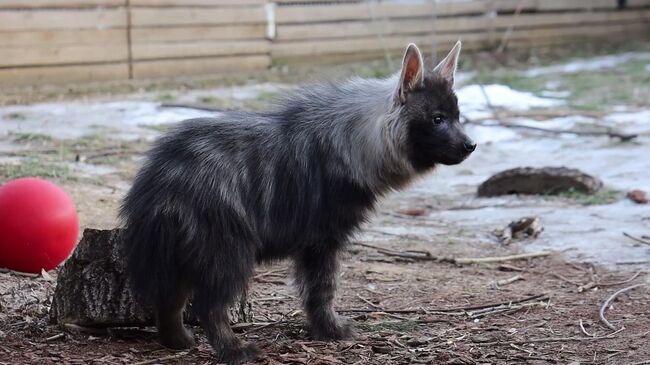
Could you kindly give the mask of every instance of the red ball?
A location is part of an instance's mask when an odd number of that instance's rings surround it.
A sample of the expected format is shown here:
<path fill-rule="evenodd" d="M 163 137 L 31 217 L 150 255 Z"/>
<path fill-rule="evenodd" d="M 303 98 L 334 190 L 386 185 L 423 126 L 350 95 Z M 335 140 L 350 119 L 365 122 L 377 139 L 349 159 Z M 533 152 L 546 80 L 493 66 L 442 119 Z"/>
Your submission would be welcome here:
<path fill-rule="evenodd" d="M 9 182 L 0 187 L 0 267 L 4 267 L 12 270 L 31 273 L 40 273 L 41 269 L 50 270 L 56 267 L 68 257 L 76 245 L 79 229 L 78 217 L 74 203 L 67 193 L 56 185 L 46 180 L 35 178 L 21 178 Z"/>

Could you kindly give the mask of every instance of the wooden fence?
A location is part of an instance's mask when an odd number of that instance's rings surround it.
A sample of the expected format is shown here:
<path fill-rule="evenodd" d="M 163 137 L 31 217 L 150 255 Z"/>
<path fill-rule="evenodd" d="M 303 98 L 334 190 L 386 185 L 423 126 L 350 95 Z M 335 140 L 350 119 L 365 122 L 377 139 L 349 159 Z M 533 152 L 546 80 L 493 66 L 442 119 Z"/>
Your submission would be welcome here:
<path fill-rule="evenodd" d="M 454 2 L 427 0 L 345 0 L 331 1 L 297 0 L 0 0 L 0 85 L 12 85 L 136 79 L 244 71 L 268 68 L 273 62 L 289 63 L 330 58 L 349 59 L 387 54 L 397 58 L 408 42 L 414 42 L 425 48 L 444 48 L 461 38 L 466 49 L 493 48 L 507 40 L 509 47 L 571 42 L 590 37 L 613 39 L 617 37 L 639 38 L 650 34 L 650 0 L 626 0 L 623 8 L 618 0 L 493 0 Z"/>

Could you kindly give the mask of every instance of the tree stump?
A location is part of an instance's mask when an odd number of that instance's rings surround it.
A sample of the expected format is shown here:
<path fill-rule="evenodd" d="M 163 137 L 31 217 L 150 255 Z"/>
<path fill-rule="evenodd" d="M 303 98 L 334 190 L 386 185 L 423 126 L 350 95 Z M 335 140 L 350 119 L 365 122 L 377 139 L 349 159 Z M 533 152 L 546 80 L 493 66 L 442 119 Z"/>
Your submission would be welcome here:
<path fill-rule="evenodd" d="M 124 273 L 125 265 L 122 254 L 121 229 L 107 230 L 86 229 L 72 256 L 68 259 L 58 274 L 57 283 L 50 312 L 51 322 L 57 324 L 72 324 L 88 327 L 117 327 L 153 325 L 152 311 L 140 305 L 135 299 Z M 232 322 L 248 322 L 252 318 L 250 305 L 243 297 L 239 303 L 229 310 Z M 190 303 L 186 309 L 185 322 L 193 324 L 199 323 Z"/>
<path fill-rule="evenodd" d="M 566 191 L 574 191 L 592 194 L 597 192 L 602 188 L 603 184 L 600 180 L 579 170 L 562 167 L 547 167 L 541 168 L 523 167 L 503 171 L 491 177 L 480 185 L 478 189 L 478 195 L 486 197 L 511 194 L 554 194 Z"/>

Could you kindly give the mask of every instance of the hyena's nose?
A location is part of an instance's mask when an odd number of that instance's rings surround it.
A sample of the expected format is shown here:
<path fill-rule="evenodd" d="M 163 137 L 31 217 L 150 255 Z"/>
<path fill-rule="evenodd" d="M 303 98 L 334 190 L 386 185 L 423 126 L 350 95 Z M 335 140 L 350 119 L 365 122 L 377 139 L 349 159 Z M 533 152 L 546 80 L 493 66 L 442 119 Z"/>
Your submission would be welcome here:
<path fill-rule="evenodd" d="M 464 142 L 464 147 L 467 152 L 472 152 L 476 149 L 477 145 L 473 140 L 469 139 Z"/>

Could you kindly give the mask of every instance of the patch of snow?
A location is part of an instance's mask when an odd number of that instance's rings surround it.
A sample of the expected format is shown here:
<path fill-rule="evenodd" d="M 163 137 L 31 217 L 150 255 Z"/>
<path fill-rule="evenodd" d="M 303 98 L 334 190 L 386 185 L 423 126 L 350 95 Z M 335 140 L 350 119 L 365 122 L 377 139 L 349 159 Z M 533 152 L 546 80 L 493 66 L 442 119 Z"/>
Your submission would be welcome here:
<path fill-rule="evenodd" d="M 549 90 L 545 90 L 540 92 L 540 95 L 544 97 L 551 98 L 557 98 L 561 99 L 569 97 L 571 95 L 570 91 L 559 91 Z"/>
<path fill-rule="evenodd" d="M 603 118 L 608 125 L 614 125 L 618 128 L 628 133 L 650 133 L 650 110 L 641 110 L 643 111 L 631 112 L 625 112 L 609 114 Z"/>
<path fill-rule="evenodd" d="M 534 77 L 562 73 L 575 73 L 583 71 L 592 71 L 609 68 L 612 68 L 624 63 L 634 60 L 650 60 L 650 52 L 629 52 L 615 55 L 602 56 L 585 59 L 576 60 L 568 63 L 544 67 L 533 68 L 526 71 L 523 74 L 528 77 Z"/>
<path fill-rule="evenodd" d="M 577 115 L 553 118 L 541 121 L 534 120 L 526 118 L 521 118 L 513 119 L 512 122 L 516 124 L 549 129 L 562 130 L 568 130 L 573 128 L 579 124 L 595 124 L 597 121 L 593 118 Z"/>
<path fill-rule="evenodd" d="M 527 110 L 534 108 L 552 107 L 564 104 L 561 100 L 545 98 L 541 98 L 529 92 L 524 92 L 515 90 L 507 86 L 498 84 L 492 84 L 490 85 L 483 85 L 484 90 L 493 106 L 513 110 Z M 470 117 L 484 117 L 489 110 L 488 103 L 482 90 L 480 85 L 473 85 L 464 86 L 456 91 L 459 101 L 460 110 Z"/>
<path fill-rule="evenodd" d="M 520 134 L 513 129 L 490 126 L 485 126 L 473 124 L 469 124 L 464 127 L 466 132 L 474 141 L 480 145 L 491 143 L 502 142 L 520 138 Z"/>
<path fill-rule="evenodd" d="M 10 131 L 18 133 L 39 133 L 62 139 L 75 138 L 96 133 L 111 133 L 112 138 L 133 139 L 149 136 L 157 132 L 143 126 L 173 123 L 189 118 L 211 116 L 215 114 L 203 111 L 180 108 L 161 108 L 156 102 L 130 101 L 112 102 L 82 103 L 78 102 L 58 103 L 45 103 L 32 105 L 0 107 L 0 133 L 5 133 Z M 9 116 L 21 115 L 19 118 Z"/>

